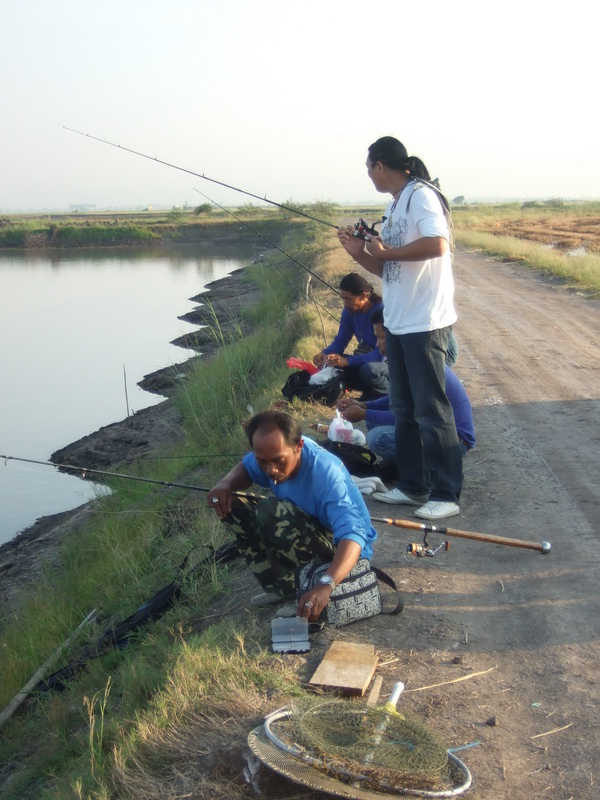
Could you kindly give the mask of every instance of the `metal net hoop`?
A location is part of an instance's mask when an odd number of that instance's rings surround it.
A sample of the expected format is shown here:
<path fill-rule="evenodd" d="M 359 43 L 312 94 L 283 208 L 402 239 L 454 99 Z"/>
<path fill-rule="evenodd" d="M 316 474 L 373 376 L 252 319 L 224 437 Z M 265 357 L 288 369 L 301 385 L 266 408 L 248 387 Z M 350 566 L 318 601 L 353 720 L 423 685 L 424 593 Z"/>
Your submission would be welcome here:
<path fill-rule="evenodd" d="M 375 708 L 343 700 L 320 702 L 302 708 L 294 707 L 291 712 L 271 723 L 272 730 L 293 752 L 315 767 L 347 783 L 356 783 L 380 791 L 402 793 L 405 789 L 440 790 L 451 788 L 454 782 L 453 770 L 446 747 L 439 737 L 421 724 L 397 712 L 391 704 Z"/>

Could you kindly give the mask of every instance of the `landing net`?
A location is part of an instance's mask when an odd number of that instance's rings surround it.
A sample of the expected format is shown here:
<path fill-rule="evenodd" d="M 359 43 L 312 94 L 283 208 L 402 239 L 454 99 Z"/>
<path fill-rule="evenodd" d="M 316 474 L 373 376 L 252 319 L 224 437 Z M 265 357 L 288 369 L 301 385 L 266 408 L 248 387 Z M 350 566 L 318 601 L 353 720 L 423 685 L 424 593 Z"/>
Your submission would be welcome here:
<path fill-rule="evenodd" d="M 453 761 L 448 758 L 447 748 L 438 735 L 400 713 L 390 704 L 372 709 L 361 703 L 341 700 L 323 702 L 314 700 L 291 709 L 288 713 L 272 715 L 265 725 L 265 731 L 271 740 L 291 754 L 302 759 L 314 767 L 347 783 L 378 791 L 401 794 L 410 789 L 445 792 L 456 785 L 456 768 Z"/>

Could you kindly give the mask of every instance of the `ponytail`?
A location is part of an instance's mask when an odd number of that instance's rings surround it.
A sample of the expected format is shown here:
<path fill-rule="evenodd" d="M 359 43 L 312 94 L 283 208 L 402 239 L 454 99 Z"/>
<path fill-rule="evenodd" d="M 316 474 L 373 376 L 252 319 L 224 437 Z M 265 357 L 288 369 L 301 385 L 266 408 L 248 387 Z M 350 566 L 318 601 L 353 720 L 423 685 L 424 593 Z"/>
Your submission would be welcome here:
<path fill-rule="evenodd" d="M 415 156 L 411 156 L 408 160 L 409 161 L 408 170 L 411 177 L 425 180 L 431 183 L 431 177 L 425 165 L 422 160 Z"/>
<path fill-rule="evenodd" d="M 409 156 L 405 146 L 398 140 L 394 137 L 388 136 L 380 138 L 368 148 L 368 158 L 371 163 L 379 162 L 390 169 L 398 171 L 408 172 L 411 177 L 431 181 L 429 172 L 423 161 L 419 158 L 415 156 Z"/>

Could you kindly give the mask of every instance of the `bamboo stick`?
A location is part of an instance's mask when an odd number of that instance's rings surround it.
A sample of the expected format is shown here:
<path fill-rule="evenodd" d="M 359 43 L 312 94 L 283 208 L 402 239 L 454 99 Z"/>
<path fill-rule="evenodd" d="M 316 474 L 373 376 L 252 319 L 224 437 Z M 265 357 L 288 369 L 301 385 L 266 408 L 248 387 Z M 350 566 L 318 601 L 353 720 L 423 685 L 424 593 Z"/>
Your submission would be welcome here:
<path fill-rule="evenodd" d="M 51 656 L 43 664 L 17 694 L 0 714 L 0 730 L 27 697 L 64 650 L 68 647 L 82 627 L 91 621 L 97 612 L 95 608 L 79 625 Z"/>

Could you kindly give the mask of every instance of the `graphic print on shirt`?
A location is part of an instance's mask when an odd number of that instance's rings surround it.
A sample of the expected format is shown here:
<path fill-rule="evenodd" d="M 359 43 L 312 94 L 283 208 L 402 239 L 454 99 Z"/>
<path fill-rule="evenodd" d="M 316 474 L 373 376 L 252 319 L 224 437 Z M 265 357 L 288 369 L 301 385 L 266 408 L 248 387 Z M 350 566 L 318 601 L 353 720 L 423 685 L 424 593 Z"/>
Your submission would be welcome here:
<path fill-rule="evenodd" d="M 391 214 L 390 217 L 382 228 L 381 236 L 384 243 L 391 247 L 402 247 L 405 243 L 408 226 L 406 217 L 402 216 L 393 217 Z M 385 261 L 383 267 L 383 280 L 385 284 L 402 283 L 402 263 L 393 261 Z"/>

